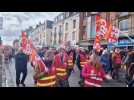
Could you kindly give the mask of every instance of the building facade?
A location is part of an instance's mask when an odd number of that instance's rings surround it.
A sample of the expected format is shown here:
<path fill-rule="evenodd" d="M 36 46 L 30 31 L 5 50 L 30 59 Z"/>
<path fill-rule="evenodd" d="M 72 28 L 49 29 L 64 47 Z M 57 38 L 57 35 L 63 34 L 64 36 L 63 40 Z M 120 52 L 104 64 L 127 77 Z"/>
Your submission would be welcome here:
<path fill-rule="evenodd" d="M 115 26 L 119 28 L 123 34 L 120 34 L 120 38 L 124 34 L 127 34 L 131 36 L 134 36 L 134 13 L 132 12 L 63 12 L 54 18 L 54 22 L 46 20 L 42 25 L 40 22 L 40 24 L 36 26 L 36 27 L 32 32 L 32 33 L 31 37 L 34 38 L 34 42 L 38 44 L 39 45 L 46 45 L 51 46 L 57 45 L 57 46 L 65 42 L 70 41 L 75 42 L 73 43 L 83 47 L 87 47 L 92 48 L 96 34 L 96 21 L 95 19 L 97 15 L 101 16 L 102 18 L 111 23 Z M 101 40 L 101 44 L 103 45 L 107 45 L 107 43 L 105 40 Z"/>
<path fill-rule="evenodd" d="M 53 21 L 47 20 L 45 22 L 44 34 L 43 38 L 44 37 L 43 41 L 44 41 L 43 45 L 46 46 L 51 46 L 52 44 L 52 33 Z"/>
<path fill-rule="evenodd" d="M 52 29 L 53 21 L 47 20 L 43 23 L 38 23 L 40 24 L 36 25 L 36 27 L 32 29 L 33 30 L 28 33 L 32 33 L 28 36 L 30 36 L 32 40 L 34 45 L 38 47 L 46 46 L 50 46 L 51 44 L 52 39 L 51 41 L 52 37 L 51 39 L 52 31 Z"/>
<path fill-rule="evenodd" d="M 33 44 L 37 47 L 38 47 L 42 46 L 43 42 L 43 38 L 44 40 L 43 36 L 44 24 L 39 23 L 37 26 L 36 24 L 36 26 L 32 32 L 30 36 L 31 40 L 32 38 Z"/>
<path fill-rule="evenodd" d="M 64 21 L 64 14 L 62 13 L 60 14 L 54 18 L 54 22 L 52 32 L 52 45 L 55 46 L 56 46 L 62 43 L 63 41 L 63 35 Z"/>
<path fill-rule="evenodd" d="M 54 45 L 59 45 L 69 41 L 73 42 L 74 44 L 79 41 L 79 13 L 77 12 L 64 12 L 55 17 L 53 28 L 53 34 L 52 32 L 53 36 L 52 38 L 53 44 Z"/>
<path fill-rule="evenodd" d="M 134 39 L 133 41 L 134 37 L 134 13 L 132 12 L 117 12 L 116 15 L 116 17 L 114 21 L 115 26 L 117 26 L 120 30 L 121 31 L 120 34 L 118 42 L 118 46 L 119 45 L 123 47 L 133 47 L 134 43 Z"/>
<path fill-rule="evenodd" d="M 80 14 L 79 12 L 64 12 L 64 17 L 65 15 L 64 20 L 64 25 L 62 26 L 64 26 L 63 30 L 64 32 L 63 37 L 63 41 L 67 42 L 70 41 L 74 43 L 74 44 L 79 41 L 79 32 L 80 32 L 79 28 Z"/>

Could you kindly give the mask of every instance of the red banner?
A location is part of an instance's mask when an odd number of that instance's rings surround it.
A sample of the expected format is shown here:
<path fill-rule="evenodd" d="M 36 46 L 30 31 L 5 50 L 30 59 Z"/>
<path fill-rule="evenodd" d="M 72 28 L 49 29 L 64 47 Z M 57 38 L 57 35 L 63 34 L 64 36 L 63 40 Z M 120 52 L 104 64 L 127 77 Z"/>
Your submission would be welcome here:
<path fill-rule="evenodd" d="M 40 57 L 37 53 L 36 51 L 33 47 L 32 40 L 27 38 L 26 32 L 22 32 L 22 39 L 21 44 L 23 45 L 21 45 L 23 49 L 24 53 L 30 56 L 30 59 L 33 64 L 34 65 L 35 65 L 39 68 L 40 72 L 42 72 L 47 71 L 46 67 L 44 63 Z"/>
<path fill-rule="evenodd" d="M 21 46 L 23 49 L 24 51 L 26 49 L 27 41 L 27 39 L 26 32 L 22 32 L 22 35 Z"/>
<path fill-rule="evenodd" d="M 96 16 L 96 36 L 93 47 L 95 49 L 100 49 L 101 47 L 101 42 L 100 44 L 101 40 L 101 39 L 105 39 L 106 40 L 110 43 L 113 42 L 117 42 L 118 40 L 119 32 L 120 32 L 118 28 L 116 28 L 113 26 L 111 25 L 113 24 L 108 23 L 104 18 L 103 20 L 100 16 Z"/>

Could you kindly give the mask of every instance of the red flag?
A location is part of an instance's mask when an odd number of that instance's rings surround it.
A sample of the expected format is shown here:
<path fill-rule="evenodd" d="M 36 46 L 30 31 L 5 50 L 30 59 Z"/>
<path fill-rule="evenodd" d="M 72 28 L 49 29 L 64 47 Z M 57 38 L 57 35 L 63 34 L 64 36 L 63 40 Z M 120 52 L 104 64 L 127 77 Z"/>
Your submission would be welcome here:
<path fill-rule="evenodd" d="M 21 45 L 25 54 L 30 55 L 30 59 L 31 61 L 34 65 L 38 65 L 38 67 L 41 73 L 42 72 L 47 71 L 47 69 L 44 63 L 40 57 L 37 53 L 35 49 L 34 50 L 31 38 L 30 41 L 27 37 L 26 32 L 22 32 L 22 42 L 21 40 L 22 45 Z"/>
<path fill-rule="evenodd" d="M 94 42 L 93 48 L 96 49 L 100 49 L 101 47 L 100 43 L 101 39 L 100 35 L 97 34 Z"/>
<path fill-rule="evenodd" d="M 26 32 L 22 32 L 22 35 L 21 46 L 23 49 L 24 51 L 26 48 L 27 42 L 28 38 L 27 40 Z"/>
<path fill-rule="evenodd" d="M 115 26 L 111 26 L 113 25 L 109 23 L 104 19 L 103 20 L 100 16 L 96 16 L 96 38 L 95 39 L 93 48 L 96 49 L 100 49 L 101 47 L 100 43 L 101 39 L 104 39 L 108 41 L 109 42 L 117 42 L 119 34 L 119 29 L 114 27 Z"/>
<path fill-rule="evenodd" d="M 106 34 L 108 29 L 108 25 L 106 21 L 106 20 L 103 19 L 98 16 L 96 16 L 96 34 L 100 35 L 102 37 L 100 38 L 105 38 L 105 34 Z"/>

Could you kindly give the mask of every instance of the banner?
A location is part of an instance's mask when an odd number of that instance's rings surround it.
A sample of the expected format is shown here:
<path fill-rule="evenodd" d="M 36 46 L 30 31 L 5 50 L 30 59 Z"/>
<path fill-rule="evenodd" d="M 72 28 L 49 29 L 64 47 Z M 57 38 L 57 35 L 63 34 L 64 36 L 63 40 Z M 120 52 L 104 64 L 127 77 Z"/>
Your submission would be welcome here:
<path fill-rule="evenodd" d="M 44 63 L 40 57 L 37 53 L 35 49 L 32 49 L 31 56 L 30 54 L 30 59 L 34 66 L 38 66 L 40 71 L 40 72 L 47 71 L 46 67 Z"/>
<path fill-rule="evenodd" d="M 24 51 L 26 49 L 27 41 L 27 39 L 26 32 L 22 32 L 21 42 L 21 46 L 23 49 Z"/>
<path fill-rule="evenodd" d="M 21 46 L 22 46 L 24 53 L 30 56 L 30 60 L 33 64 L 33 65 L 38 67 L 41 73 L 42 72 L 47 71 L 47 69 L 44 63 L 40 57 L 37 53 L 35 49 L 36 48 L 33 48 L 32 40 L 27 38 L 26 32 L 22 32 Z"/>
<path fill-rule="evenodd" d="M 100 16 L 96 16 L 96 36 L 93 47 L 95 49 L 99 49 L 97 50 L 101 49 L 101 43 L 100 43 L 102 39 L 103 39 L 107 40 L 108 44 L 111 43 L 117 42 L 118 40 L 119 35 L 120 31 L 119 29 L 114 26 L 112 26 L 112 24 L 107 22 L 106 20 L 101 18 Z"/>

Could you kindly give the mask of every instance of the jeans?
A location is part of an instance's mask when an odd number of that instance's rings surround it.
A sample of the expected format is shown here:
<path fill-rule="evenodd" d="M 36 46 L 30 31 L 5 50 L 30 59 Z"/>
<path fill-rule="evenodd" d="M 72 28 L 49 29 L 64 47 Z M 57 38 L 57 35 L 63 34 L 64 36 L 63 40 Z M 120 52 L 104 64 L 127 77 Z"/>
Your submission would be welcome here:
<path fill-rule="evenodd" d="M 119 79 L 119 73 L 120 65 L 115 65 L 113 69 L 112 74 L 113 78 L 117 80 Z"/>
<path fill-rule="evenodd" d="M 16 70 L 16 85 L 23 84 L 24 84 L 24 82 L 26 78 L 27 74 L 27 70 L 22 71 Z M 21 72 L 23 74 L 22 79 L 20 82 L 20 78 Z"/>
<path fill-rule="evenodd" d="M 134 83 L 134 80 L 132 80 L 128 83 L 128 87 L 132 87 Z"/>
<path fill-rule="evenodd" d="M 69 69 L 67 70 L 68 78 L 69 78 L 73 70 L 74 69 Z"/>
<path fill-rule="evenodd" d="M 69 87 L 69 83 L 68 80 L 59 80 L 58 83 L 57 87 Z"/>
<path fill-rule="evenodd" d="M 82 77 L 82 70 L 80 70 L 80 81 L 78 82 L 82 88 L 84 85 L 84 77 Z"/>

